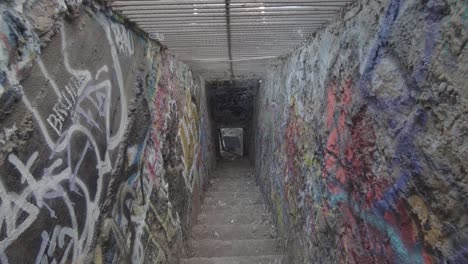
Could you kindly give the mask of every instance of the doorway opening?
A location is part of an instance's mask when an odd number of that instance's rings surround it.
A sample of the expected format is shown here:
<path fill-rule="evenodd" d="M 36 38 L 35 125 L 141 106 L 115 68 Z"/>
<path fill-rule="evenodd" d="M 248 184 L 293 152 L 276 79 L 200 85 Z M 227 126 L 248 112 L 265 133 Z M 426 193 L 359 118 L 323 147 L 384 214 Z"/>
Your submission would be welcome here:
<path fill-rule="evenodd" d="M 219 142 L 221 157 L 227 159 L 235 159 L 244 156 L 244 128 L 221 128 L 219 131 Z"/>

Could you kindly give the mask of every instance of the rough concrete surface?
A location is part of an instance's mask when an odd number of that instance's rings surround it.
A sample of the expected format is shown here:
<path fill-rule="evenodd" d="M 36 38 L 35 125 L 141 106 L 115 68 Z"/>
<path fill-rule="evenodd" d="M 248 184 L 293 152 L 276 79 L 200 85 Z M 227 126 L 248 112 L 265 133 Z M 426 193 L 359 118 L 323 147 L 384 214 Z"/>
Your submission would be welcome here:
<path fill-rule="evenodd" d="M 246 159 L 241 158 L 231 161 L 222 161 L 214 173 L 214 177 L 210 181 L 209 188 L 196 224 L 193 228 L 190 243 L 190 250 L 187 258 L 181 261 L 186 264 L 208 263 L 243 263 L 247 264 L 262 263 L 278 264 L 286 263 L 282 250 L 281 245 L 277 239 L 276 229 L 271 220 L 271 214 L 266 206 L 253 177 L 252 167 Z M 222 190 L 223 195 L 218 194 Z"/>
<path fill-rule="evenodd" d="M 94 3 L 81 4 L 81 1 L 26 0 L 0 2 L 0 263 L 176 263 L 184 250 L 183 238 L 188 236 L 192 219 L 196 213 L 214 161 L 210 118 L 208 111 L 204 81 L 191 73 L 190 69 L 109 11 Z"/>
<path fill-rule="evenodd" d="M 258 81 L 212 82 L 208 86 L 186 66 L 139 30 L 93 0 L 5 0 L 0 2 L 0 263 L 178 263 L 180 257 L 192 254 L 185 243 L 193 233 L 193 257 L 187 263 L 468 263 L 468 183 L 466 163 L 468 159 L 468 5 L 466 0 L 357 0 L 344 12 L 302 45 L 270 66 L 260 86 Z M 214 166 L 218 127 L 244 127 L 244 149 L 255 162 L 255 178 L 273 212 L 276 229 L 269 229 L 268 214 L 252 177 L 246 176 L 250 168 L 238 163 L 234 175 L 229 165 L 222 180 L 214 178 L 203 207 L 201 202 Z M 283 239 L 289 258 L 277 255 L 276 232 Z"/>
<path fill-rule="evenodd" d="M 285 238 L 294 263 L 468 263 L 468 180 L 467 176 L 468 86 L 468 6 L 465 0 L 358 0 L 335 21 L 320 31 L 306 43 L 272 65 L 258 93 L 255 105 L 256 175 L 275 213 L 280 235 Z"/>

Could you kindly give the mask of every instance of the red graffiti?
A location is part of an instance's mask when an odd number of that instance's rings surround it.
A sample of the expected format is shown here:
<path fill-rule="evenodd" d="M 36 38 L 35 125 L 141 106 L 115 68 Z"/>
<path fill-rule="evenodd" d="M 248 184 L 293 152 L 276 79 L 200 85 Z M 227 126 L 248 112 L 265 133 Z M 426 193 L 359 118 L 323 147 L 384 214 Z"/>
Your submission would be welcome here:
<path fill-rule="evenodd" d="M 333 84 L 328 88 L 327 127 L 331 131 L 327 140 L 325 156 L 324 177 L 334 173 L 336 179 L 344 186 L 346 192 L 358 198 L 365 194 L 368 207 L 372 202 L 382 198 L 383 193 L 390 184 L 384 179 L 380 179 L 373 174 L 372 167 L 376 136 L 372 125 L 372 121 L 367 115 L 366 108 L 361 109 L 355 116 L 351 118 L 349 113 L 351 109 L 352 99 L 352 81 L 347 81 L 340 87 Z M 350 120 L 352 125 L 346 125 Z"/>
<path fill-rule="evenodd" d="M 331 131 L 326 144 L 325 161 L 325 169 L 323 175 L 328 176 L 328 172 L 334 169 L 340 170 L 340 178 L 344 179 L 344 172 L 339 167 L 338 159 L 339 155 L 340 143 L 343 142 L 345 136 L 346 120 L 348 114 L 347 109 L 352 100 L 352 81 L 347 81 L 343 87 L 343 91 L 339 91 L 338 86 L 334 83 L 329 87 L 328 92 L 327 119 L 326 117 L 327 128 L 331 130 Z M 334 119 L 337 114 L 339 114 L 337 124 L 335 124 Z"/>
<path fill-rule="evenodd" d="M 156 174 L 158 170 L 157 166 L 162 164 L 161 156 L 159 155 L 161 151 L 162 138 L 166 130 L 166 120 L 170 112 L 170 103 L 171 95 L 170 91 L 173 83 L 172 79 L 173 77 L 168 69 L 168 63 L 166 60 L 165 65 L 165 75 L 161 81 L 162 84 L 158 87 L 151 102 L 152 125 L 147 146 L 150 146 L 145 151 L 146 167 L 149 173 L 149 177 L 153 182 L 156 178 Z"/>
<path fill-rule="evenodd" d="M 366 207 L 370 207 L 373 202 L 381 199 L 385 190 L 391 185 L 385 178 L 376 177 L 372 171 L 373 158 L 376 147 L 375 146 L 376 136 L 372 125 L 372 121 L 366 113 L 366 109 L 364 108 L 352 119 L 351 136 L 351 141 L 345 148 L 346 161 L 348 168 L 347 178 L 350 182 L 355 183 L 353 186 L 352 193 L 357 197 L 361 197 L 363 194 L 366 198 Z"/>
<path fill-rule="evenodd" d="M 286 129 L 285 142 L 285 147 L 287 156 L 286 157 L 286 164 L 285 173 L 289 173 L 289 175 L 294 176 L 298 175 L 298 164 L 297 160 L 299 149 L 298 151 L 299 128 L 297 119 L 294 112 L 295 110 L 294 106 L 291 106 L 289 115 L 288 122 Z"/>
<path fill-rule="evenodd" d="M 398 219 L 399 220 L 397 224 L 396 225 L 400 231 L 402 240 L 405 245 L 405 246 L 409 247 L 413 245 L 417 242 L 418 238 L 418 235 L 413 225 L 412 219 L 406 209 L 406 207 L 403 201 L 404 200 L 400 200 L 397 205 Z"/>
<path fill-rule="evenodd" d="M 284 136 L 285 138 L 284 146 L 286 155 L 286 160 L 284 169 L 285 181 L 285 185 L 284 198 L 290 207 L 290 199 L 289 195 L 292 193 L 296 193 L 295 186 L 303 186 L 303 178 L 298 176 L 300 173 L 300 158 L 302 155 L 299 148 L 300 132 L 300 128 L 301 124 L 296 114 L 296 109 L 294 104 L 290 106 L 289 113 L 287 121 L 287 125 Z"/>
<path fill-rule="evenodd" d="M 8 52 L 9 53 L 9 57 L 11 57 L 11 53 L 13 49 L 11 47 L 8 36 L 5 34 L 1 32 L 0 33 L 0 42 L 2 42 L 4 44 L 5 48 Z M 11 58 L 8 59 L 11 60 Z"/>
<path fill-rule="evenodd" d="M 340 209 L 342 225 L 339 234 L 340 248 L 343 253 L 340 258 L 342 263 L 390 263 L 396 257 L 387 234 L 371 224 L 366 223 L 366 219 L 358 212 L 371 212 L 374 202 L 382 200 L 385 192 L 390 186 L 390 182 L 383 177 L 376 176 L 373 172 L 374 155 L 376 150 L 376 137 L 372 120 L 367 111 L 366 107 L 362 107 L 357 113 L 352 116 L 352 81 L 347 81 L 341 87 L 334 84 L 330 85 L 327 95 L 328 101 L 326 120 L 327 128 L 330 132 L 326 142 L 324 154 L 325 159 L 323 173 L 327 180 L 329 194 L 336 197 L 346 197 L 347 200 L 338 200 L 338 205 Z M 388 227 L 397 232 L 404 246 L 408 248 L 413 248 L 421 238 L 413 219 L 409 213 L 404 199 L 400 199 L 392 210 L 384 212 L 383 219 Z M 425 263 L 431 263 L 430 257 L 421 251 Z M 329 204 L 324 210 L 328 212 L 330 208 Z M 360 205 L 357 210 L 355 205 Z"/>
<path fill-rule="evenodd" d="M 162 87 L 159 87 L 156 92 L 153 101 L 153 105 L 154 109 L 153 113 L 154 117 L 153 122 L 153 126 L 156 130 L 161 131 L 164 129 L 165 121 L 165 116 L 169 110 L 168 101 L 168 93 L 166 89 Z"/>
<path fill-rule="evenodd" d="M 383 191 L 389 186 L 386 181 L 378 179 L 372 172 L 373 153 L 375 149 L 375 135 L 371 120 L 367 115 L 365 107 L 352 117 L 350 116 L 352 104 L 352 90 L 353 84 L 350 79 L 341 86 L 334 84 L 330 85 L 327 95 L 328 101 L 326 120 L 327 127 L 330 131 L 327 141 L 324 155 L 325 161 L 323 175 L 328 178 L 334 176 L 335 181 L 328 179 L 329 194 L 337 196 L 343 193 L 354 200 L 359 201 L 364 197 L 367 204 L 363 204 L 364 208 L 370 207 L 372 202 L 382 197 Z M 341 260 L 342 263 L 385 263 L 386 257 L 391 256 L 391 249 L 385 241 L 385 237 L 376 230 L 365 224 L 364 220 L 354 214 L 348 204 L 344 200 L 339 207 L 342 214 L 342 231 L 340 235 L 341 246 L 344 253 Z"/>

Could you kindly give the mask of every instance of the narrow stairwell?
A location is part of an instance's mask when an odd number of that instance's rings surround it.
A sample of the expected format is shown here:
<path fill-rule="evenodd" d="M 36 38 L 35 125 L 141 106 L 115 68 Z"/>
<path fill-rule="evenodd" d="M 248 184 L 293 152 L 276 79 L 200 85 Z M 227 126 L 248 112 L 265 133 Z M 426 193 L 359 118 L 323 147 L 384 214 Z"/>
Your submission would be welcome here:
<path fill-rule="evenodd" d="M 220 163 L 206 195 L 197 224 L 193 227 L 191 239 L 191 254 L 189 258 L 182 260 L 182 264 L 280 264 L 286 263 L 277 237 L 275 228 L 271 220 L 271 215 L 255 183 L 252 171 L 247 160 L 243 159 L 233 160 Z"/>

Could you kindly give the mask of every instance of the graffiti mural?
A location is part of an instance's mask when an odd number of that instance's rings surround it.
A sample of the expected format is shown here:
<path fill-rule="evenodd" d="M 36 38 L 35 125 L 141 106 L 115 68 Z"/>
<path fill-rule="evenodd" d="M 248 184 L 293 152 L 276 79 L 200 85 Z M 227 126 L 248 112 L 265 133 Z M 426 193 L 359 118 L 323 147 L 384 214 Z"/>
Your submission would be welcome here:
<path fill-rule="evenodd" d="M 56 219 L 60 217 L 63 223 L 56 226 L 52 230 L 43 230 L 37 240 L 42 242 L 36 260 L 41 262 L 74 260 L 85 257 L 90 254 L 92 239 L 96 232 L 96 222 L 99 216 L 99 206 L 102 201 L 104 176 L 112 172 L 115 164 L 110 157 L 112 152 L 122 141 L 126 126 L 127 108 L 127 95 L 123 83 L 120 62 L 115 50 L 114 38 L 110 35 L 110 23 L 101 17 L 96 18 L 106 33 L 108 43 L 111 48 L 112 68 L 116 72 L 110 73 L 109 65 L 103 65 L 94 73 L 88 70 L 75 69 L 69 59 L 69 45 L 65 25 L 60 25 L 61 53 L 66 73 L 71 79 L 61 89 L 44 65 L 41 59 L 37 60 L 38 67 L 55 95 L 48 98 L 53 102 L 47 119 L 42 109 L 38 108 L 26 90 L 21 101 L 33 116 L 41 136 L 49 150 L 49 161 L 39 157 L 39 151 L 35 151 L 29 156 L 23 158 L 14 153 L 9 154 L 7 160 L 20 176 L 24 188 L 20 192 L 8 190 L 8 186 L 2 186 L 2 210 L 3 222 L 7 225 L 6 234 L 1 244 L 2 261 L 8 263 L 7 253 L 13 242 L 37 222 L 43 222 L 45 218 Z M 83 173 L 81 165 L 85 159 L 89 161 L 94 160 L 95 176 L 94 182 L 87 182 L 79 175 Z M 117 112 L 120 116 L 119 126 L 113 132 L 110 124 L 111 112 Z M 114 111 L 111 107 L 110 101 L 117 96 L 123 99 Z M 83 205 L 78 212 L 74 205 L 79 201 Z M 66 210 L 54 208 L 61 203 L 65 205 Z M 113 74 L 119 80 L 114 84 L 110 79 Z M 85 218 L 77 216 L 80 210 L 84 210 Z M 82 143 L 81 147 L 76 144 L 79 137 Z M 40 210 L 46 210 L 49 214 L 40 214 Z M 25 221 L 18 220 L 27 215 Z M 40 167 L 44 168 L 41 174 Z"/>
<path fill-rule="evenodd" d="M 199 133 L 198 125 L 199 119 L 198 112 L 194 103 L 192 100 L 190 95 L 187 95 L 186 98 L 185 109 L 183 117 L 181 119 L 179 126 L 179 136 L 182 143 L 184 171 L 184 177 L 186 185 L 189 190 L 193 191 L 193 181 L 195 171 L 197 170 L 195 166 L 197 164 L 196 160 L 198 159 L 199 146 L 198 131 Z"/>
<path fill-rule="evenodd" d="M 468 30 L 467 7 L 462 1 L 409 1 L 389 0 L 378 3 L 353 3 L 343 20 L 331 24 L 312 40 L 295 51 L 283 62 L 271 67 L 269 74 L 259 91 L 256 114 L 256 176 L 264 184 L 263 191 L 271 202 L 280 232 L 287 239 L 291 254 L 297 263 L 321 262 L 326 263 L 462 263 L 467 261 L 465 253 L 468 240 L 465 207 L 468 193 L 462 186 L 466 185 L 463 141 L 463 106 L 467 101 L 464 90 L 468 69 L 466 62 L 466 37 L 462 34 Z M 374 14 L 380 19 L 363 21 Z"/>
<path fill-rule="evenodd" d="M 147 38 L 136 33 L 118 17 L 93 2 L 85 5 L 61 6 L 55 2 L 42 3 L 44 14 L 31 14 L 26 0 L 24 9 L 15 7 L 10 3 L 0 4 L 0 27 L 5 29 L 0 37 L 0 51 L 2 55 L 0 66 L 0 118 L 0 227 L 0 263 L 175 263 L 183 250 L 183 240 L 189 232 L 193 200 L 191 188 L 176 193 L 173 189 L 188 178 L 192 182 L 199 181 L 198 177 L 208 177 L 209 171 L 198 168 L 212 168 L 210 159 L 197 163 L 200 156 L 211 156 L 209 143 L 211 134 L 204 135 L 205 142 L 200 142 L 199 99 L 192 101 L 205 88 L 192 75 L 189 68 L 163 52 L 161 48 Z M 39 20 L 56 32 L 45 42 L 36 35 Z M 184 149 L 185 138 L 190 138 L 191 149 Z M 73 19 L 63 19 L 67 12 L 73 12 Z M 207 113 L 205 108 L 202 115 L 206 121 Z M 182 128 L 186 133 L 177 134 Z"/>

